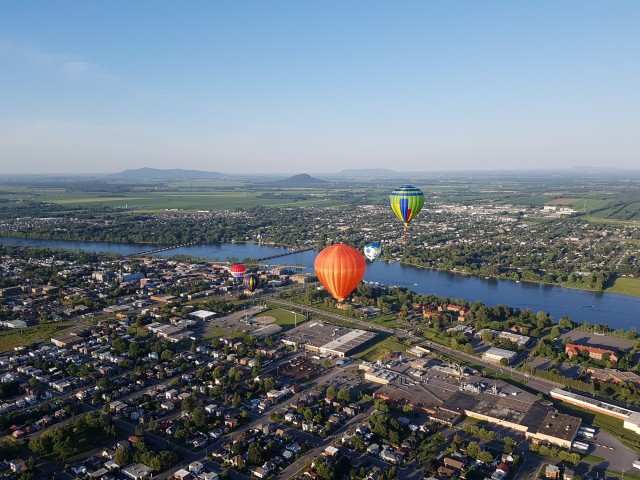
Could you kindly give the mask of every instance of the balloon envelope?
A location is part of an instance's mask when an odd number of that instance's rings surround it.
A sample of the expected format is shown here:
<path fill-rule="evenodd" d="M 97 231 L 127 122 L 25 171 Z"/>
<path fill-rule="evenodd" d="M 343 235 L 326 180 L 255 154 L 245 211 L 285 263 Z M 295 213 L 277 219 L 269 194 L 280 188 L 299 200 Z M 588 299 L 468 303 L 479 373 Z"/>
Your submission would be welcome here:
<path fill-rule="evenodd" d="M 257 276 L 253 274 L 249 274 L 244 277 L 243 282 L 245 288 L 251 292 L 255 291 L 259 284 L 259 280 Z"/>
<path fill-rule="evenodd" d="M 246 269 L 245 265 L 238 263 L 230 267 L 229 271 L 234 279 L 238 280 L 243 278 L 245 274 L 247 269 Z"/>
<path fill-rule="evenodd" d="M 345 244 L 335 244 L 321 251 L 317 256 L 314 263 L 315 272 L 320 282 L 335 299 L 341 302 L 350 294 L 363 279 L 366 269 L 366 262 L 363 256 L 357 249 Z"/>
<path fill-rule="evenodd" d="M 396 215 L 404 224 L 406 228 L 411 220 L 419 213 L 424 204 L 424 195 L 421 190 L 411 185 L 404 185 L 399 188 L 394 190 L 390 196 L 390 205 L 393 211 Z"/>
<path fill-rule="evenodd" d="M 380 244 L 376 242 L 368 243 L 364 248 L 364 254 L 366 258 L 373 262 L 381 255 L 381 248 Z"/>

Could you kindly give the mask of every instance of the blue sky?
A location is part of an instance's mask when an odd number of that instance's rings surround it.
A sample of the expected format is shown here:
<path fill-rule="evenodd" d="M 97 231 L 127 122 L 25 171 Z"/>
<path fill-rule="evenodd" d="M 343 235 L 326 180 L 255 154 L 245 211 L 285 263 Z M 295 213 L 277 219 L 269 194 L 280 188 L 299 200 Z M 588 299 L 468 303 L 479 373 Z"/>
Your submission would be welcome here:
<path fill-rule="evenodd" d="M 64 173 L 113 172 L 137 167 L 188 168 L 227 172 L 331 173 L 346 168 L 388 168 L 401 171 L 560 168 L 584 165 L 636 168 L 640 165 L 640 2 L 630 1 L 374 1 L 123 1 L 96 2 L 60 0 L 0 2 L 0 161 L 2 173 Z"/>

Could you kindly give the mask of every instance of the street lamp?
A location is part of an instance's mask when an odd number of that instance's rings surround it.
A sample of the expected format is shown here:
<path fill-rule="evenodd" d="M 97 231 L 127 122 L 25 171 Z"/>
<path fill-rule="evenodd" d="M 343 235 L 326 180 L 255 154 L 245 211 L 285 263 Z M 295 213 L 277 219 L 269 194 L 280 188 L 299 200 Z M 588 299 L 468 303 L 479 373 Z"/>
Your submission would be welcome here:
<path fill-rule="evenodd" d="M 293 314 L 294 314 L 294 328 L 297 327 L 297 312 L 296 312 L 292 310 L 285 310 L 287 311 Z M 306 317 L 303 314 L 299 314 L 305 319 L 306 321 Z"/>

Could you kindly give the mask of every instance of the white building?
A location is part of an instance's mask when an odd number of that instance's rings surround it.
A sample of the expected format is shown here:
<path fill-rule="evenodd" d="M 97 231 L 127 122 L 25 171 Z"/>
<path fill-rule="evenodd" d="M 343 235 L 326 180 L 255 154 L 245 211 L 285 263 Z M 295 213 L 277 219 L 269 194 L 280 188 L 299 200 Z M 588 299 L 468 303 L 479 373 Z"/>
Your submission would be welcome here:
<path fill-rule="evenodd" d="M 517 353 L 512 351 L 493 347 L 483 353 L 482 357 L 488 361 L 494 363 L 501 363 L 502 359 L 506 359 L 507 363 L 511 363 L 514 358 L 516 357 Z"/>

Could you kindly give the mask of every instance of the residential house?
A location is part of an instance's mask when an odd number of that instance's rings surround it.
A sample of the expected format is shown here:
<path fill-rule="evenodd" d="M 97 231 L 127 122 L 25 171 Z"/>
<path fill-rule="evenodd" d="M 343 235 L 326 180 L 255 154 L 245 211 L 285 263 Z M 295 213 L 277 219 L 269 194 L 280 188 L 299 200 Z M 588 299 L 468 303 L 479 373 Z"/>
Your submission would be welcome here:
<path fill-rule="evenodd" d="M 174 473 L 173 478 L 177 480 L 183 480 L 192 479 L 191 474 L 190 472 L 182 468 L 180 469 Z"/>
<path fill-rule="evenodd" d="M 195 462 L 190 463 L 188 467 L 189 472 L 193 473 L 194 475 L 198 475 L 202 472 L 204 467 L 202 463 L 198 461 L 193 461 Z"/>
<path fill-rule="evenodd" d="M 263 467 L 259 466 L 252 468 L 251 472 L 254 476 L 260 479 L 264 478 L 266 475 L 266 474 Z"/>
<path fill-rule="evenodd" d="M 550 464 L 546 466 L 545 471 L 545 478 L 554 479 L 560 479 L 560 469 L 558 466 Z"/>
<path fill-rule="evenodd" d="M 14 472 L 20 472 L 26 465 L 25 461 L 19 458 L 12 460 L 9 463 L 9 468 Z"/>
<path fill-rule="evenodd" d="M 147 478 L 151 478 L 152 474 L 152 469 L 149 467 L 141 463 L 134 463 L 122 469 L 122 473 L 129 478 L 133 480 L 143 480 Z"/>

